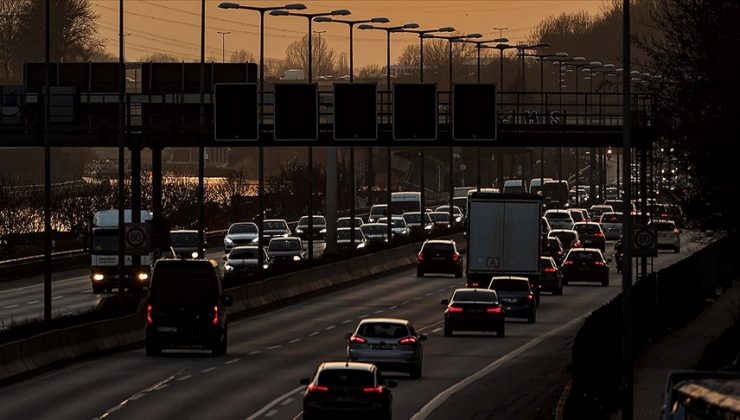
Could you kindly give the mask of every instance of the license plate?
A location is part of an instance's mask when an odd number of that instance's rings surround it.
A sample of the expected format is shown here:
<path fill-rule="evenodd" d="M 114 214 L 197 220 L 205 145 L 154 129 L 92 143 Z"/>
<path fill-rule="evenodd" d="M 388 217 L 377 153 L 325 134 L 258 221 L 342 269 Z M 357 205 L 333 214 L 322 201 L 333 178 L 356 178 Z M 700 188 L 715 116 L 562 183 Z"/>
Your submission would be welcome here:
<path fill-rule="evenodd" d="M 392 345 L 384 344 L 374 344 L 376 345 L 372 345 L 373 350 L 374 349 L 383 350 L 389 350 L 393 349 L 393 347 Z"/>
<path fill-rule="evenodd" d="M 433 257 L 432 260 L 435 261 L 443 261 L 446 259 L 443 257 Z"/>
<path fill-rule="evenodd" d="M 355 397 L 336 397 L 336 402 L 342 403 L 355 402 L 357 401 L 357 398 Z"/>
<path fill-rule="evenodd" d="M 468 310 L 469 312 L 474 313 L 481 313 L 482 311 L 482 309 L 478 308 L 472 308 Z"/>
<path fill-rule="evenodd" d="M 506 302 L 513 303 L 517 301 L 515 298 L 502 298 L 501 301 Z"/>
<path fill-rule="evenodd" d="M 157 329 L 158 331 L 163 332 L 177 332 L 177 327 L 163 326 L 159 326 Z"/>

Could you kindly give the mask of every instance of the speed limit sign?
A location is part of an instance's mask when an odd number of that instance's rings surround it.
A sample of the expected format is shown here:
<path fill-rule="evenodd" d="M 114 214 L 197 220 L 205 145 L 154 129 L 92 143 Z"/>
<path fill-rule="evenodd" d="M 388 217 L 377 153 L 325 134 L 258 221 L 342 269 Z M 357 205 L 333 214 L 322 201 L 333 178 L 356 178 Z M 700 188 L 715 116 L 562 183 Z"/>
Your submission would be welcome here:
<path fill-rule="evenodd" d="M 658 252 L 657 245 L 657 228 L 643 225 L 635 225 L 633 233 L 633 244 L 634 256 L 647 257 L 656 257 Z"/>
<path fill-rule="evenodd" d="M 144 223 L 127 223 L 125 230 L 125 236 L 126 254 L 135 255 L 144 255 L 148 253 L 148 245 L 149 233 L 148 235 L 149 226 Z"/>

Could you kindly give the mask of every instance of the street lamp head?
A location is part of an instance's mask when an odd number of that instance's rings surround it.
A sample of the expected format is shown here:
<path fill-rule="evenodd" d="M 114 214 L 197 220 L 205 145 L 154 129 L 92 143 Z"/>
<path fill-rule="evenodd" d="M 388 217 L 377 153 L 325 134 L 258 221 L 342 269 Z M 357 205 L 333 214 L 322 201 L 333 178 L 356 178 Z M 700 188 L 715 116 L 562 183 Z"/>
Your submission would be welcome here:
<path fill-rule="evenodd" d="M 286 10 L 272 10 L 271 12 L 270 10 L 270 15 L 275 16 L 288 16 L 291 14 Z"/>
<path fill-rule="evenodd" d="M 465 35 L 464 38 L 482 38 L 483 36 L 482 34 L 478 33 L 473 33 L 471 34 Z"/>
<path fill-rule="evenodd" d="M 586 58 L 581 56 L 577 57 L 572 58 L 572 61 L 577 61 L 581 62 L 586 60 Z"/>
<path fill-rule="evenodd" d="M 390 21 L 391 20 L 385 17 L 375 17 L 370 19 L 370 21 L 373 23 L 389 23 Z"/>
<path fill-rule="evenodd" d="M 414 29 L 419 28 L 419 25 L 416 23 L 407 23 L 402 26 L 403 29 Z"/>
<path fill-rule="evenodd" d="M 558 57 L 567 57 L 570 55 L 566 52 L 556 52 L 555 56 Z"/>
<path fill-rule="evenodd" d="M 529 46 L 528 48 L 533 49 L 542 48 L 546 48 L 550 47 L 550 44 L 545 42 L 546 43 L 541 43 Z"/>
<path fill-rule="evenodd" d="M 305 4 L 295 3 L 293 4 L 289 4 L 285 5 L 284 9 L 289 10 L 305 10 L 306 8 Z"/>
<path fill-rule="evenodd" d="M 318 16 L 318 17 L 313 18 L 314 22 L 322 23 L 333 22 L 333 19 L 326 16 Z"/>
<path fill-rule="evenodd" d="M 455 28 L 453 27 L 441 27 L 443 28 L 439 28 L 436 32 L 454 32 L 455 30 Z"/>
<path fill-rule="evenodd" d="M 518 43 L 515 47 L 520 50 L 527 49 L 525 48 L 529 48 L 529 45 L 525 43 Z"/>
<path fill-rule="evenodd" d="M 362 24 L 358 26 L 358 29 L 363 30 L 375 29 L 375 26 L 368 24 Z"/>
<path fill-rule="evenodd" d="M 591 69 L 589 68 L 585 68 L 581 69 L 582 74 L 583 73 L 587 73 L 589 74 L 591 73 Z"/>
<path fill-rule="evenodd" d="M 423 38 L 436 38 L 438 37 L 430 33 L 424 33 L 420 36 Z"/>
<path fill-rule="evenodd" d="M 497 38 L 492 41 L 500 44 L 504 44 L 510 41 L 509 40 L 508 38 L 507 38 Z"/>
<path fill-rule="evenodd" d="M 511 48 L 515 48 L 515 47 L 508 44 L 502 43 L 500 43 L 496 45 L 493 47 L 500 50 L 510 49 Z"/>
<path fill-rule="evenodd" d="M 337 10 L 333 10 L 329 13 L 334 16 L 346 16 L 351 14 L 351 12 L 349 10 L 345 9 L 335 9 Z"/>
<path fill-rule="evenodd" d="M 239 8 L 239 4 L 230 2 L 223 2 L 219 4 L 218 7 L 224 9 L 237 9 Z"/>
<path fill-rule="evenodd" d="M 601 67 L 602 65 L 603 64 L 599 61 L 593 61 L 588 63 L 590 64 L 588 65 L 596 67 Z"/>
<path fill-rule="evenodd" d="M 613 69 L 615 68 L 615 65 L 610 63 L 608 64 L 604 64 L 603 66 L 604 68 Z"/>

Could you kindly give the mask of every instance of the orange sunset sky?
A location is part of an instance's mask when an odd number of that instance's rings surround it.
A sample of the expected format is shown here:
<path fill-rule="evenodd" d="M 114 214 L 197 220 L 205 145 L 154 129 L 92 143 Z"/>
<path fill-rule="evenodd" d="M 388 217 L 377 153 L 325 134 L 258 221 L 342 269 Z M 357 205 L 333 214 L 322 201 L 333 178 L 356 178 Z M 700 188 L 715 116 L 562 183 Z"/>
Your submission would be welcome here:
<path fill-rule="evenodd" d="M 533 0 L 468 0 L 453 1 L 436 0 L 314 1 L 302 1 L 308 8 L 303 12 L 322 12 L 340 8 L 350 9 L 353 14 L 346 19 L 364 19 L 377 16 L 388 17 L 395 26 L 410 22 L 419 23 L 421 28 L 452 26 L 462 33 L 480 32 L 487 39 L 497 38 L 500 33 L 494 27 L 508 27 L 502 34 L 512 42 L 525 41 L 536 25 L 545 17 L 566 12 L 584 11 L 596 15 L 604 6 L 604 0 L 549 1 Z M 200 0 L 125 0 L 126 59 L 131 62 L 154 53 L 166 53 L 188 61 L 199 60 L 200 24 Z M 248 50 L 257 57 L 259 50 L 258 36 L 259 24 L 259 13 L 243 10 L 222 10 L 217 7 L 222 0 L 206 0 L 206 57 L 221 60 L 222 37 L 217 31 L 232 32 L 226 36 L 226 59 L 237 48 Z M 288 45 L 306 34 L 308 21 L 304 18 L 266 16 L 266 57 L 282 58 Z M 372 63 L 383 65 L 385 61 L 385 31 L 360 31 L 355 29 L 355 68 Z M 118 0 L 90 0 L 99 16 L 99 33 L 106 40 L 108 53 L 118 54 Z M 348 51 L 348 30 L 346 24 L 314 23 L 313 30 L 327 31 L 321 36 L 339 53 Z M 419 41 L 415 35 L 396 34 L 392 38 L 392 58 L 393 62 L 405 46 Z M 270 6 L 286 4 L 281 2 L 252 0 L 240 2 L 245 5 Z M 288 0 L 288 4 L 301 0 Z"/>

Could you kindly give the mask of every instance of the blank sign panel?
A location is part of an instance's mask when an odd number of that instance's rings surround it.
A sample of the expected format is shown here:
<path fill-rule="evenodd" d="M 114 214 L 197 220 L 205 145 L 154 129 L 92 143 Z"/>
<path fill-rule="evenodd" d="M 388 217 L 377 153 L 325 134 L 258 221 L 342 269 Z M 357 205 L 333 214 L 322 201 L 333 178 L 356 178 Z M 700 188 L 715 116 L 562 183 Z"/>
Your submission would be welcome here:
<path fill-rule="evenodd" d="M 453 84 L 453 110 L 452 129 L 454 140 L 472 140 L 491 141 L 496 139 L 497 130 L 496 97 L 496 88 L 494 84 Z"/>
<path fill-rule="evenodd" d="M 334 83 L 334 140 L 376 140 L 378 131 L 377 118 L 377 85 L 373 83 Z"/>
<path fill-rule="evenodd" d="M 416 83 L 414 84 L 394 84 L 393 89 L 393 139 L 398 141 L 409 140 L 427 140 L 432 141 L 437 139 L 437 85 L 432 83 Z"/>
<path fill-rule="evenodd" d="M 318 111 L 318 85 L 314 83 L 284 83 L 275 85 L 274 106 L 274 131 L 276 140 L 297 140 L 316 141 L 318 137 L 319 118 Z"/>

